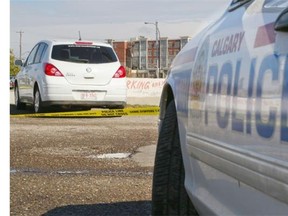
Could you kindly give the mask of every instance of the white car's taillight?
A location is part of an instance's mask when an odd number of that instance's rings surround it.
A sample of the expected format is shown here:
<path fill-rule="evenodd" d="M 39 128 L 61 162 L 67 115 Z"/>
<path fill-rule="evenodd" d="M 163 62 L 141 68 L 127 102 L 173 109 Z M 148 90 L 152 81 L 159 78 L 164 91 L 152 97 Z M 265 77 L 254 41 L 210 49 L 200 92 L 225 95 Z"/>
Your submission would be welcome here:
<path fill-rule="evenodd" d="M 62 77 L 63 75 L 53 64 L 47 63 L 46 63 L 44 67 L 44 71 L 46 75 L 51 76 L 58 76 Z"/>
<path fill-rule="evenodd" d="M 119 67 L 119 68 L 115 73 L 113 77 L 114 78 L 125 78 L 126 76 L 126 71 L 124 67 L 122 66 Z"/>

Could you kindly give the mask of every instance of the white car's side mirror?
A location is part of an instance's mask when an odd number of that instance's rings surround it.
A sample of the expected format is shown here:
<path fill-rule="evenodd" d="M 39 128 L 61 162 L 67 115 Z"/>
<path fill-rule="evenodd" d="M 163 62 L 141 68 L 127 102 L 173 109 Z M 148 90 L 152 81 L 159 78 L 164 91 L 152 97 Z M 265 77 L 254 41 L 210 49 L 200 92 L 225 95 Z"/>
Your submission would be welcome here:
<path fill-rule="evenodd" d="M 23 64 L 22 60 L 15 60 L 15 65 L 20 66 L 24 65 Z"/>

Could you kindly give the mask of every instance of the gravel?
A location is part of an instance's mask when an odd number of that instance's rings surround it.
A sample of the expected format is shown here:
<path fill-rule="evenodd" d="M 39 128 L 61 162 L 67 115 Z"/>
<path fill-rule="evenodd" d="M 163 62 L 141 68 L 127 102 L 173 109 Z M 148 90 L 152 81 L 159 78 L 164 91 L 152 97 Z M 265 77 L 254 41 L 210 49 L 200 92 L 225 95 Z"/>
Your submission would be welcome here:
<path fill-rule="evenodd" d="M 153 165 L 144 165 L 132 159 L 140 147 L 157 145 L 157 116 L 127 117 L 100 118 L 10 118 L 10 215 L 44 215 L 48 216 L 77 215 L 150 215 L 151 205 L 151 189 L 153 170 Z M 96 155 L 111 154 L 119 153 L 127 153 L 127 157 L 112 158 L 98 157 Z"/>

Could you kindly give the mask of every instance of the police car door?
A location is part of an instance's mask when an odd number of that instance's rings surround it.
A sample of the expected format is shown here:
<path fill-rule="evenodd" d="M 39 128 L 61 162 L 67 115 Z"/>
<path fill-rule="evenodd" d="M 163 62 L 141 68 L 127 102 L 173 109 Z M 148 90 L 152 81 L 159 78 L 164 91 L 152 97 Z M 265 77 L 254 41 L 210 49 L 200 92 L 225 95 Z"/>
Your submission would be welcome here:
<path fill-rule="evenodd" d="M 288 209 L 288 55 L 288 27 L 287 12 L 288 2 L 281 0 L 234 0 L 226 14 L 211 27 L 199 48 L 192 74 L 189 104 L 189 116 L 187 144 L 191 158 L 191 163 L 194 174 L 192 193 L 196 199 L 207 208 L 207 212 L 223 215 L 231 214 L 244 215 L 248 214 L 263 215 L 287 214 Z"/>

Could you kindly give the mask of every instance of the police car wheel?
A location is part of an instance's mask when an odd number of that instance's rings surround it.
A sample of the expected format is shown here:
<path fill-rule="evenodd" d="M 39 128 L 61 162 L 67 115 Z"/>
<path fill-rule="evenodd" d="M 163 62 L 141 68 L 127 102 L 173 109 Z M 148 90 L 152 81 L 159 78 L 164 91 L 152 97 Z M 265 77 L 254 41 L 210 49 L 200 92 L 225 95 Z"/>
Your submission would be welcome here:
<path fill-rule="evenodd" d="M 152 199 L 152 215 L 198 215 L 191 201 L 190 200 L 184 187 L 184 183 L 185 173 L 183 163 L 179 137 L 178 125 L 175 105 L 174 101 L 171 101 L 168 106 L 159 136 L 158 141 L 155 160 L 153 180 Z"/>

